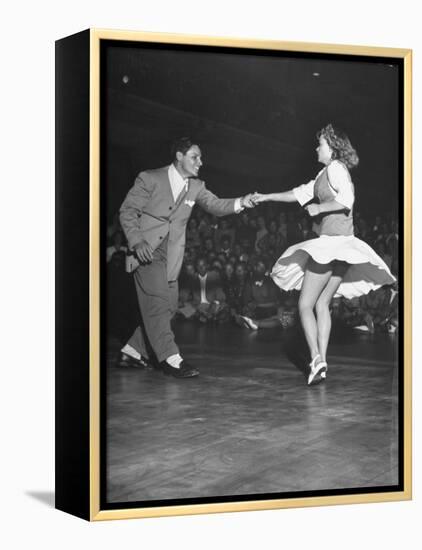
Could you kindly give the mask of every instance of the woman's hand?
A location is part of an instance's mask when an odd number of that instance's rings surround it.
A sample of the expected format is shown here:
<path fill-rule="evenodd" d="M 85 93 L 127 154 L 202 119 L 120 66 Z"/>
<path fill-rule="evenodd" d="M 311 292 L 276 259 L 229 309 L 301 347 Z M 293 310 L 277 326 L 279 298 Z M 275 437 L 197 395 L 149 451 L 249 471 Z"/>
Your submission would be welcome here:
<path fill-rule="evenodd" d="M 251 196 L 251 198 L 252 202 L 256 205 L 267 200 L 266 196 L 267 195 L 256 192 Z"/>
<path fill-rule="evenodd" d="M 317 216 L 321 213 L 320 206 L 317 204 L 312 203 L 312 204 L 309 205 L 305 207 L 305 209 L 310 216 L 313 217 Z"/>

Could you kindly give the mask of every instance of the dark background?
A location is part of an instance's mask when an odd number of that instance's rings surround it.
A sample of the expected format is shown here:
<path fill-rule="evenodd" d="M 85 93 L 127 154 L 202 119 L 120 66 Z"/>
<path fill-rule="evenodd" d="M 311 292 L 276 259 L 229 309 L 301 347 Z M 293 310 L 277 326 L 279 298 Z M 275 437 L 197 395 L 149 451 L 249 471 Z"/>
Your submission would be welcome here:
<path fill-rule="evenodd" d="M 103 111 L 106 137 L 103 182 L 106 187 L 106 209 L 108 218 L 115 214 L 138 173 L 142 170 L 163 166 L 171 162 L 170 145 L 175 138 L 185 135 L 193 136 L 201 144 L 204 164 L 200 176 L 211 190 L 221 196 L 231 197 L 257 190 L 263 192 L 281 191 L 311 180 L 321 168 L 316 159 L 317 131 L 330 122 L 345 130 L 358 152 L 361 164 L 351 173 L 357 190 L 355 207 L 366 216 L 396 215 L 402 183 L 400 171 L 401 118 L 400 101 L 401 66 L 395 60 L 387 59 L 273 52 L 264 54 L 258 51 L 175 46 L 119 44 L 105 42 L 102 49 Z"/>

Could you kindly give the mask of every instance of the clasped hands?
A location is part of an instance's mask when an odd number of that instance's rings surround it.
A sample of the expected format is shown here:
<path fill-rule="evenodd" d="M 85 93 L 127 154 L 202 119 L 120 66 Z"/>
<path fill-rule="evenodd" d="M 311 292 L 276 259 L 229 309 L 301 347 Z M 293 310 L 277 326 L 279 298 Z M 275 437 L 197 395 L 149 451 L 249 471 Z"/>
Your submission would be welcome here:
<path fill-rule="evenodd" d="M 245 208 L 251 208 L 255 207 L 259 203 L 264 201 L 264 195 L 257 192 L 253 192 L 255 193 L 250 193 L 247 195 L 241 198 L 241 206 Z"/>
<path fill-rule="evenodd" d="M 255 192 L 247 195 L 241 199 L 241 203 L 242 207 L 248 208 L 252 208 L 261 203 L 270 200 L 269 196 L 261 193 Z M 312 203 L 304 207 L 309 216 L 313 217 L 317 216 L 321 213 L 321 209 L 319 204 Z"/>

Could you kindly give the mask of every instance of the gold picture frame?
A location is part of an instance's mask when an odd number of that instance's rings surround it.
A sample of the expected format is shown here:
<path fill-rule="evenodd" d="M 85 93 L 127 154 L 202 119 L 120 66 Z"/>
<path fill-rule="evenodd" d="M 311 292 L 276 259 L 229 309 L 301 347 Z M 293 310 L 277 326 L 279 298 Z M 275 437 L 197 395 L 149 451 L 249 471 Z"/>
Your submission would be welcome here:
<path fill-rule="evenodd" d="M 406 49 L 241 39 L 202 36 L 92 29 L 58 41 L 56 47 L 56 91 L 57 141 L 56 162 L 57 251 L 57 292 L 56 421 L 57 444 L 56 451 L 56 507 L 90 521 L 257 510 L 408 500 L 412 498 L 412 401 L 411 349 L 412 281 L 411 275 L 412 219 L 412 50 Z M 229 48 L 238 53 L 251 49 L 263 52 L 282 52 L 304 55 L 326 55 L 393 59 L 400 63 L 403 71 L 401 98 L 403 149 L 402 153 L 403 209 L 403 275 L 402 280 L 403 324 L 401 410 L 403 424 L 402 437 L 402 483 L 400 489 L 389 492 L 362 492 L 293 498 L 274 498 L 204 503 L 102 509 L 100 495 L 100 465 L 104 459 L 100 428 L 101 421 L 100 314 L 100 243 L 101 203 L 100 182 L 101 95 L 100 48 L 102 41 L 171 46 Z M 68 301 L 66 291 L 72 276 L 69 272 L 71 264 L 77 273 L 83 272 L 83 287 L 79 298 Z M 73 167 L 75 151 L 69 152 L 69 140 L 78 140 L 82 135 L 87 139 L 76 146 L 84 158 L 78 159 L 79 168 Z M 74 216 L 85 217 L 76 236 L 65 213 L 74 209 Z M 82 251 L 69 250 L 70 239 L 82 239 L 84 234 L 90 246 Z M 80 180 L 72 190 L 71 180 L 78 169 Z M 72 94 L 67 90 L 72 82 Z M 77 326 L 83 327 L 78 334 Z"/>

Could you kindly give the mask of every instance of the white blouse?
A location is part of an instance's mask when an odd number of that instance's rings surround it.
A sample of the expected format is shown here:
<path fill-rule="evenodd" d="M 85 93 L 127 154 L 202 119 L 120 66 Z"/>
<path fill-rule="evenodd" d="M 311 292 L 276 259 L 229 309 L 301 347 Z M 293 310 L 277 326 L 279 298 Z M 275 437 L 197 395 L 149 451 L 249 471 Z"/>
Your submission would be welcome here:
<path fill-rule="evenodd" d="M 303 184 L 293 189 L 293 192 L 297 201 L 302 206 L 314 198 L 314 189 L 315 183 L 324 170 L 327 170 L 327 174 L 329 183 L 334 196 L 334 200 L 348 209 L 351 210 L 354 203 L 354 187 L 349 172 L 342 162 L 334 160 L 328 166 L 323 168 L 317 175 L 315 179 L 305 184 Z"/>

